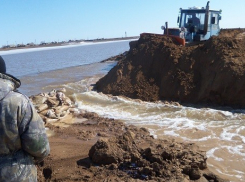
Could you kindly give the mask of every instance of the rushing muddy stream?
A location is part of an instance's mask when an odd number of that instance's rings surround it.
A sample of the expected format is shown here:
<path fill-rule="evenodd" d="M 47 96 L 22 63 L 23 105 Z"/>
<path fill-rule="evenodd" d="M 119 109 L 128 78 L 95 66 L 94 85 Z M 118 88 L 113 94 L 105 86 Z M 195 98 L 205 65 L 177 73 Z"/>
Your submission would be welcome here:
<path fill-rule="evenodd" d="M 234 110 L 230 108 L 208 108 L 173 105 L 161 101 L 153 103 L 149 102 L 144 102 L 140 100 L 135 100 L 119 96 L 114 96 L 106 95 L 91 90 L 92 86 L 97 80 L 108 72 L 116 63 L 114 62 L 108 62 L 106 63 L 89 63 L 78 65 L 72 65 L 65 68 L 58 68 L 44 72 L 37 73 L 21 74 L 22 86 L 21 91 L 28 95 L 35 94 L 46 91 L 50 91 L 54 88 L 66 87 L 67 91 L 67 95 L 73 98 L 79 108 L 92 112 L 96 112 L 101 116 L 118 119 L 124 121 L 128 124 L 132 124 L 148 128 L 153 135 L 158 138 L 162 138 L 171 137 L 178 141 L 197 143 L 202 150 L 206 151 L 208 159 L 208 165 L 211 170 L 222 177 L 234 181 L 245 181 L 245 110 Z M 4 56 L 11 60 L 10 56 Z M 119 51 L 116 54 L 123 53 Z"/>
<path fill-rule="evenodd" d="M 178 141 L 197 143 L 202 150 L 206 151 L 208 159 L 208 164 L 210 169 L 225 178 L 235 181 L 244 181 L 245 179 L 245 128 L 244 124 L 245 116 L 245 110 L 228 110 L 228 108 L 219 109 L 203 108 L 170 105 L 163 102 L 150 103 L 118 96 L 110 96 L 92 91 L 90 91 L 88 86 L 94 82 L 96 78 L 88 78 L 79 82 L 63 85 L 64 86 L 69 89 L 79 108 L 92 112 L 96 112 L 101 116 L 122 120 L 129 124 L 137 125 L 148 128 L 154 137 L 161 138 L 171 137 Z"/>

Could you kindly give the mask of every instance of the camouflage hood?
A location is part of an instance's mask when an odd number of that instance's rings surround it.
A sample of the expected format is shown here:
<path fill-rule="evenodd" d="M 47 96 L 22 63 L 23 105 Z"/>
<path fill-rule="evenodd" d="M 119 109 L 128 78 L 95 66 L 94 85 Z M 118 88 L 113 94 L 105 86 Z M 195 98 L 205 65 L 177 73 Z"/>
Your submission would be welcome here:
<path fill-rule="evenodd" d="M 4 74 L 0 73 L 0 100 L 4 98 L 9 92 L 15 90 L 20 87 L 21 83 L 18 79 L 10 75 L 6 74 Z"/>

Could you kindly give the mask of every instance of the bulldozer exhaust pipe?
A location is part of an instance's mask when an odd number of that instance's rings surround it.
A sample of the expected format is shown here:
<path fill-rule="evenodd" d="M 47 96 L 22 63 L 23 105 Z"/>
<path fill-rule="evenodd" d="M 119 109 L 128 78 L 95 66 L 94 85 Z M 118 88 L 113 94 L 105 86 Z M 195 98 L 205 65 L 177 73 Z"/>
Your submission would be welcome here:
<path fill-rule="evenodd" d="M 208 1 L 206 7 L 205 17 L 204 28 L 204 35 L 207 34 L 208 29 L 208 25 L 209 13 L 209 5 L 210 1 Z"/>
<path fill-rule="evenodd" d="M 166 32 L 166 35 L 168 35 L 168 22 L 165 22 L 165 24 L 166 30 L 165 28 Z"/>

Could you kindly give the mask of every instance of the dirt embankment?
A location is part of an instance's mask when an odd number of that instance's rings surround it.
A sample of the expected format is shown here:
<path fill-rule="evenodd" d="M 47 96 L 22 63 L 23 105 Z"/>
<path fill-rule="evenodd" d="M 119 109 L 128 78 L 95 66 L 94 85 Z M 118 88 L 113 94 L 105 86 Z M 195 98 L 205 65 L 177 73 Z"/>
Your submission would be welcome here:
<path fill-rule="evenodd" d="M 177 101 L 183 103 L 208 104 L 224 106 L 243 107 L 245 106 L 245 39 L 245 29 L 226 29 L 221 31 L 219 36 L 210 38 L 209 40 L 198 44 L 189 44 L 184 47 L 177 45 L 171 38 L 160 35 L 142 34 L 139 40 L 130 43 L 130 50 L 126 57 L 119 61 L 117 65 L 104 77 L 96 83 L 96 89 L 106 94 L 123 95 L 148 101 L 165 100 Z"/>

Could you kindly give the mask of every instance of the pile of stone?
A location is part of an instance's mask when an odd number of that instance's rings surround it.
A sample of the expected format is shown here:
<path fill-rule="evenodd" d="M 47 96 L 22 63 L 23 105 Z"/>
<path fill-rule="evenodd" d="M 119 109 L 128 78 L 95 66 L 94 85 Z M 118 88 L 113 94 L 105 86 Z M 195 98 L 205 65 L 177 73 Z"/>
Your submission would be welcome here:
<path fill-rule="evenodd" d="M 37 111 L 45 123 L 45 124 L 58 121 L 65 118 L 66 116 L 70 114 L 70 111 L 73 106 L 71 99 L 65 95 L 66 90 L 67 89 L 63 88 L 58 90 L 53 89 L 51 92 L 45 93 L 41 93 L 37 95 L 29 97 L 35 107 Z"/>

